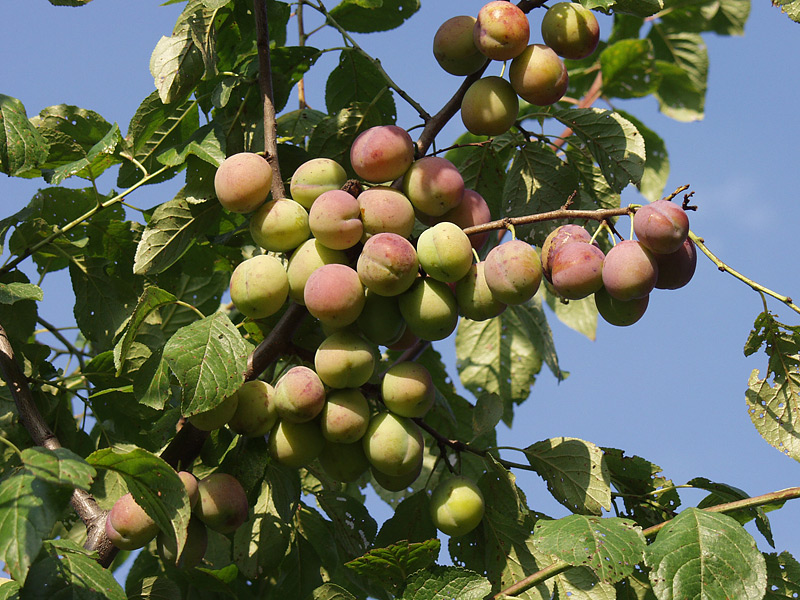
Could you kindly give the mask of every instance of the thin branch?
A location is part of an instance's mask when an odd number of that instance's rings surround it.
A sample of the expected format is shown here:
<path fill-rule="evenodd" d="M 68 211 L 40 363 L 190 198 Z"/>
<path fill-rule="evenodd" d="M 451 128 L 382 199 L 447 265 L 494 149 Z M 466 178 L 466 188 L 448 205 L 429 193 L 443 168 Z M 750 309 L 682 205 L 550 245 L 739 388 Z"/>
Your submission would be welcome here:
<path fill-rule="evenodd" d="M 33 399 L 25 376 L 15 359 L 12 346 L 4 328 L 0 324 L 0 369 L 13 397 L 18 410 L 20 420 L 35 444 L 54 450 L 62 447 L 57 437 L 47 425 Z M 99 551 L 99 564 L 108 567 L 118 551 L 105 536 L 106 511 L 102 510 L 92 496 L 84 490 L 75 489 L 70 502 L 79 517 L 87 528 L 87 539 L 84 548 Z"/>

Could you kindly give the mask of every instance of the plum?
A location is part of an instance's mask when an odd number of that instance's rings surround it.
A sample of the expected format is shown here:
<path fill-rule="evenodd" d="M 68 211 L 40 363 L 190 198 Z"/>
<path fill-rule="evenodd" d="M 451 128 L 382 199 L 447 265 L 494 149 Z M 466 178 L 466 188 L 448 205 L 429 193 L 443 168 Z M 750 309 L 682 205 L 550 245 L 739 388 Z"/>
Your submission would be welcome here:
<path fill-rule="evenodd" d="M 238 399 L 234 393 L 224 399 L 213 408 L 193 415 L 188 418 L 189 422 L 198 429 L 205 431 L 210 431 L 218 429 L 224 426 L 234 415 L 237 407 Z"/>
<path fill-rule="evenodd" d="M 594 293 L 595 304 L 600 315 L 606 322 L 616 326 L 628 326 L 637 322 L 644 314 L 649 303 L 649 295 L 628 300 L 619 300 L 610 295 L 604 287 Z"/>
<path fill-rule="evenodd" d="M 640 243 L 655 253 L 667 254 L 677 251 L 683 244 L 688 237 L 689 229 L 689 220 L 683 208 L 668 200 L 659 200 L 639 208 L 634 215 L 633 220 L 634 231 Z"/>
<path fill-rule="evenodd" d="M 483 54 L 489 58 L 500 61 L 510 60 L 522 53 L 528 44 L 530 33 L 530 27 L 526 14 L 513 3 L 505 0 L 493 0 L 482 7 L 479 11 L 473 32 L 475 46 Z"/>
<path fill-rule="evenodd" d="M 476 321 L 484 321 L 499 315 L 506 309 L 506 305 L 495 298 L 487 284 L 485 276 L 485 262 L 482 261 L 471 266 L 467 274 L 455 284 L 455 292 L 459 313 L 469 319 Z"/>
<path fill-rule="evenodd" d="M 357 274 L 364 286 L 370 291 L 383 296 L 396 296 L 408 290 L 417 277 L 419 266 L 417 253 L 412 244 L 406 239 L 394 233 L 379 233 L 369 238 L 364 245 L 357 261 Z"/>
<path fill-rule="evenodd" d="M 546 11 L 541 23 L 541 32 L 544 43 L 555 51 L 559 56 L 570 59 L 582 59 L 592 54 L 598 45 L 600 32 L 598 21 L 592 12 L 578 3 L 570 2 L 560 2 L 553 5 Z"/>
<path fill-rule="evenodd" d="M 318 422 L 315 420 L 302 423 L 295 423 L 279 420 L 271 432 L 268 441 L 269 452 L 273 459 L 285 466 L 296 468 L 306 466 L 319 456 L 325 444 Z"/>
<path fill-rule="evenodd" d="M 484 272 L 487 286 L 495 299 L 505 304 L 517 305 L 526 302 L 535 295 L 541 283 L 542 275 L 541 261 L 535 249 L 529 244 L 520 240 L 511 240 L 494 248 L 488 253 L 484 262 Z"/>
<path fill-rule="evenodd" d="M 363 241 L 376 234 L 385 232 L 394 233 L 408 239 L 413 232 L 415 217 L 413 206 L 406 196 L 398 190 L 385 186 L 376 186 L 360 193 L 358 199 L 364 231 Z"/>
<path fill-rule="evenodd" d="M 451 18 L 441 24 L 433 38 L 433 53 L 436 60 L 443 70 L 453 75 L 462 76 L 468 75 L 477 71 L 486 63 L 486 57 L 476 47 L 474 41 L 474 30 L 476 18 L 470 15 L 460 15 Z"/>
<path fill-rule="evenodd" d="M 361 240 L 363 232 L 359 202 L 354 196 L 347 192 L 340 190 L 330 190 L 319 195 L 312 206 L 309 213 L 309 225 L 311 232 L 319 242 L 330 249 L 343 250 L 353 247 Z"/>
<path fill-rule="evenodd" d="M 346 389 L 337 389 L 330 391 L 320 416 L 320 427 L 323 437 L 328 441 L 347 444 L 356 442 L 362 438 L 366 431 L 370 420 L 370 410 L 369 405 L 365 397 L 358 389 L 350 388 Z"/>
<path fill-rule="evenodd" d="M 357 272 L 349 266 L 335 263 L 321 266 L 308 277 L 304 290 L 304 302 L 310 313 L 322 323 L 337 328 L 341 328 L 354 323 L 360 314 L 365 302 L 364 287 Z"/>
<path fill-rule="evenodd" d="M 288 252 L 293 250 L 309 238 L 310 232 L 307 210 L 295 201 L 288 199 L 276 199 L 265 203 L 251 216 L 249 227 L 251 236 L 258 245 L 268 251 L 277 252 Z"/>
<path fill-rule="evenodd" d="M 580 299 L 588 296 L 595 292 L 603 286 L 604 256 L 603 252 L 594 245 L 579 241 L 572 241 L 564 244 L 554 253 L 550 253 L 551 267 L 551 276 L 553 287 L 560 296 L 567 299 Z"/>
<path fill-rule="evenodd" d="M 561 246 L 570 241 L 590 242 L 592 236 L 586 229 L 578 225 L 571 224 L 567 224 L 558 227 L 551 231 L 547 236 L 542 246 L 542 250 L 541 261 L 543 274 L 548 281 L 551 281 L 551 268 L 550 264 L 555 253 Z"/>
<path fill-rule="evenodd" d="M 417 468 L 422 456 L 424 444 L 421 432 L 418 426 L 410 419 L 396 415 L 390 412 L 382 412 L 372 418 L 362 440 L 365 454 L 371 466 L 385 474 L 393 476 L 400 476 L 409 474 Z"/>
<path fill-rule="evenodd" d="M 217 169 L 214 180 L 215 193 L 221 205 L 228 210 L 235 213 L 248 213 L 254 211 L 265 202 L 269 194 L 272 182 L 273 174 L 272 168 L 266 159 L 257 154 L 249 152 L 241 152 L 226 158 Z"/>
<path fill-rule="evenodd" d="M 157 552 L 164 563 L 183 569 L 189 569 L 201 563 L 207 549 L 208 541 L 208 534 L 206 526 L 197 518 L 192 518 L 187 527 L 187 538 L 181 556 L 177 556 L 176 540 L 160 531 L 157 536 Z"/>
<path fill-rule="evenodd" d="M 340 189 L 347 180 L 347 175 L 343 167 L 334 160 L 327 158 L 316 158 L 305 162 L 296 169 L 291 179 L 290 186 L 290 193 L 292 198 L 306 209 L 310 209 L 317 197 L 325 191 Z"/>
<path fill-rule="evenodd" d="M 567 89 L 568 83 L 568 76 L 566 67 L 561 59 L 552 49 L 545 45 L 539 44 L 531 44 L 518 56 L 512 60 L 509 70 L 509 79 L 513 88 L 520 97 L 532 104 L 543 106 L 553 104 L 563 97 Z"/>
<path fill-rule="evenodd" d="M 437 218 L 439 222 L 446 221 L 452 222 L 464 229 L 474 226 L 489 223 L 492 219 L 490 210 L 484 198 L 477 191 L 470 189 L 465 189 L 460 203 L 454 208 Z M 479 250 L 484 246 L 489 236 L 489 231 L 469 235 L 471 244 L 474 249 Z"/>
<path fill-rule="evenodd" d="M 195 508 L 195 514 L 209 528 L 220 533 L 231 533 L 240 527 L 248 518 L 249 508 L 246 494 L 240 482 L 233 476 L 227 473 L 215 472 L 198 481 L 199 501 Z"/>
<path fill-rule="evenodd" d="M 655 285 L 658 274 L 658 266 L 651 251 L 642 244 L 634 240 L 623 240 L 615 245 L 607 254 L 603 266 L 602 275 L 603 285 L 608 293 L 613 297 L 619 300 L 629 300 L 646 296 L 651 292 Z"/>
<path fill-rule="evenodd" d="M 159 529 L 155 522 L 136 502 L 130 492 L 119 498 L 114 504 L 106 519 L 105 529 L 106 535 L 115 546 L 123 550 L 134 550 L 144 546 L 157 536 Z"/>
<path fill-rule="evenodd" d="M 397 125 L 382 125 L 369 128 L 358 135 L 351 146 L 350 153 L 351 164 L 357 175 L 368 182 L 377 183 L 390 182 L 402 176 L 413 162 L 415 150 L 414 144 L 407 131 Z"/>
<path fill-rule="evenodd" d="M 460 203 L 464 190 L 464 180 L 460 173 L 453 163 L 444 158 L 436 156 L 427 156 L 414 161 L 403 177 L 403 192 L 411 202 L 415 209 L 428 216 L 440 216 L 455 207 Z"/>
<path fill-rule="evenodd" d="M 410 288 L 399 296 L 398 303 L 402 315 L 411 333 L 421 339 L 428 341 L 434 341 L 444 339 L 454 331 L 458 322 L 458 306 L 453 291 L 446 283 L 427 277 L 417 279 Z"/>
<path fill-rule="evenodd" d="M 392 365 L 386 372 L 381 383 L 381 396 L 386 407 L 395 414 L 406 417 L 415 418 L 424 417 L 434 404 L 435 396 L 435 390 L 430 372 L 423 365 L 408 361 L 404 361 Z"/>
<path fill-rule="evenodd" d="M 297 303 L 304 305 L 304 289 L 309 276 L 318 268 L 326 264 L 336 263 L 345 265 L 349 262 L 346 253 L 341 250 L 333 250 L 325 246 L 315 239 L 311 238 L 307 240 L 295 249 L 290 258 L 286 270 L 288 285 L 288 296 Z"/>
<path fill-rule="evenodd" d="M 693 241 L 688 237 L 677 251 L 667 254 L 660 254 L 654 253 L 653 256 L 658 266 L 658 276 L 655 287 L 659 289 L 678 289 L 686 285 L 693 277 L 696 267 L 697 256 L 696 247 Z"/>
<path fill-rule="evenodd" d="M 430 511 L 433 522 L 440 531 L 452 537 L 462 536 L 473 530 L 482 520 L 485 509 L 484 498 L 478 486 L 470 479 L 464 476 L 458 476 L 445 479 L 438 484 L 431 494 L 430 505 Z"/>
<path fill-rule="evenodd" d="M 460 112 L 463 124 L 468 131 L 476 135 L 496 136 L 507 132 L 515 122 L 519 111 L 519 103 L 518 96 L 509 82 L 499 76 L 488 76 L 474 82 L 467 90 L 462 100 Z"/>
<path fill-rule="evenodd" d="M 315 355 L 315 371 L 323 383 L 333 388 L 357 388 L 366 383 L 370 378 L 373 372 L 375 363 L 374 346 L 358 335 L 346 330 L 331 333 L 319 346 Z"/>
<path fill-rule="evenodd" d="M 236 392 L 237 402 L 237 407 L 233 417 L 228 421 L 228 425 L 235 433 L 249 437 L 257 437 L 266 435 L 273 427 L 278 417 L 274 401 L 274 388 L 269 384 L 260 380 L 252 380 L 244 383 Z"/>
<path fill-rule="evenodd" d="M 365 338 L 376 345 L 388 346 L 398 341 L 406 329 L 406 325 L 400 312 L 396 296 L 383 296 L 368 289 L 364 307 L 356 322 L 358 329 Z"/>
<path fill-rule="evenodd" d="M 230 291 L 231 301 L 242 314 L 252 319 L 262 319 L 277 313 L 286 301 L 289 291 L 289 282 L 286 270 L 281 262 L 273 256 L 267 255 L 257 255 L 240 263 L 233 271 L 230 281 Z"/>
<path fill-rule="evenodd" d="M 472 246 L 468 237 L 459 226 L 451 222 L 443 221 L 423 231 L 418 238 L 416 247 L 417 255 L 420 265 L 431 278 L 448 283 L 455 282 L 464 277 L 469 270 L 473 260 Z"/>
<path fill-rule="evenodd" d="M 296 423 L 306 422 L 315 418 L 323 409 L 326 397 L 324 386 L 320 378 L 313 369 L 303 366 L 295 366 L 282 375 L 275 386 L 274 403 L 277 413 L 281 420 Z"/>
<path fill-rule="evenodd" d="M 319 462 L 326 474 L 334 480 L 342 482 L 353 482 L 359 479 L 361 475 L 369 469 L 369 463 L 366 458 L 363 448 L 363 444 L 359 441 L 352 443 L 337 443 L 326 440 L 322 451 L 319 456 Z"/>

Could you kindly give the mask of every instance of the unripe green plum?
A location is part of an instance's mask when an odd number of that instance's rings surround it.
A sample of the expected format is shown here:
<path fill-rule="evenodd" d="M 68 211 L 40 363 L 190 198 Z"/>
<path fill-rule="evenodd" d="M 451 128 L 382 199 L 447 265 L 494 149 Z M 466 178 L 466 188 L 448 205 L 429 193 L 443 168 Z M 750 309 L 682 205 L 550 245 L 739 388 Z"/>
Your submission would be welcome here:
<path fill-rule="evenodd" d="M 506 309 L 506 305 L 495 298 L 486 282 L 485 273 L 485 261 L 470 266 L 469 272 L 455 284 L 455 292 L 459 313 L 469 319 L 476 321 L 484 321 L 499 315 Z"/>
<path fill-rule="evenodd" d="M 444 22 L 438 29 L 433 40 L 433 53 L 436 60 L 443 70 L 457 76 L 464 76 L 478 71 L 486 61 L 486 57 L 476 47 L 474 41 L 474 30 L 476 18 L 470 15 L 460 15 L 451 18 Z"/>
<path fill-rule="evenodd" d="M 269 384 L 260 380 L 252 380 L 244 383 L 236 392 L 237 400 L 237 407 L 233 417 L 229 420 L 228 425 L 235 433 L 249 437 L 257 437 L 266 435 L 273 427 L 278 417 L 277 410 L 274 403 L 274 388 Z"/>
<path fill-rule="evenodd" d="M 310 232 L 307 210 L 295 201 L 288 199 L 277 199 L 265 203 L 252 215 L 249 226 L 250 232 L 253 239 L 258 245 L 266 250 L 276 252 L 290 252 L 309 238 Z"/>
<path fill-rule="evenodd" d="M 414 161 L 403 178 L 403 192 L 411 202 L 415 209 L 426 215 L 433 216 L 440 216 L 455 207 L 460 203 L 464 190 L 464 180 L 460 173 L 453 163 L 444 158 L 436 156 L 427 156 Z"/>
<path fill-rule="evenodd" d="M 535 295 L 541 283 L 542 275 L 541 262 L 538 255 L 532 246 L 521 240 L 511 240 L 492 249 L 486 256 L 484 270 L 487 285 L 493 297 L 497 300 L 505 304 L 517 305 L 526 302 Z"/>
<path fill-rule="evenodd" d="M 320 427 L 323 437 L 328 441 L 347 444 L 356 442 L 362 438 L 366 431 L 370 420 L 370 410 L 369 405 L 365 397 L 358 389 L 350 388 L 346 389 L 336 389 L 329 392 L 320 417 Z"/>
<path fill-rule="evenodd" d="M 619 300 L 629 300 L 646 296 L 651 292 L 655 285 L 658 274 L 658 266 L 651 251 L 636 240 L 623 240 L 615 245 L 607 254 L 604 261 L 602 274 L 603 286 L 610 295 Z"/>
<path fill-rule="evenodd" d="M 427 277 L 417 278 L 411 288 L 398 297 L 398 306 L 410 332 L 419 338 L 428 341 L 434 341 L 444 339 L 454 331 L 458 322 L 458 306 L 453 291 L 446 283 Z"/>
<path fill-rule="evenodd" d="M 231 156 L 225 159 L 216 171 L 214 181 L 215 193 L 223 207 L 232 212 L 239 213 L 249 213 L 256 209 L 264 203 L 270 191 L 273 175 L 272 168 L 265 158 L 257 154 L 248 152 L 242 152 Z"/>
<path fill-rule="evenodd" d="M 193 508 L 199 499 L 198 482 L 196 478 L 192 473 L 185 471 L 181 471 L 177 473 L 184 485 L 189 499 L 190 508 Z"/>
<path fill-rule="evenodd" d="M 242 262 L 234 269 L 230 281 L 230 290 L 231 300 L 239 311 L 244 315 L 252 319 L 260 319 L 273 315 L 279 311 L 285 302 L 289 291 L 289 283 L 287 274 L 281 262 L 273 256 L 267 255 L 258 255 Z"/>
<path fill-rule="evenodd" d="M 640 243 L 646 247 L 654 253 L 667 254 L 677 251 L 688 237 L 689 229 L 689 219 L 682 207 L 668 200 L 660 200 L 643 206 L 637 210 L 633 218 L 634 231 Z"/>
<path fill-rule="evenodd" d="M 208 543 L 208 535 L 206 527 L 198 518 L 192 518 L 189 522 L 187 529 L 187 538 L 181 555 L 177 558 L 177 548 L 175 540 L 160 531 L 157 536 L 157 552 L 164 563 L 183 569 L 189 569 L 200 564 L 206 552 Z"/>
<path fill-rule="evenodd" d="M 552 104 L 563 98 L 568 86 L 568 76 L 566 67 L 561 59 L 552 49 L 545 45 L 539 44 L 532 44 L 513 60 L 509 69 L 509 79 L 513 88 L 520 97 L 532 104 L 543 106 Z"/>
<path fill-rule="evenodd" d="M 322 194 L 316 199 L 309 212 L 309 225 L 311 232 L 318 241 L 330 249 L 343 250 L 353 247 L 361 240 L 363 233 L 363 226 L 360 216 L 360 208 L 358 200 L 347 192 L 340 190 L 330 190 Z"/>
<path fill-rule="evenodd" d="M 117 548 L 124 550 L 133 550 L 143 547 L 157 535 L 159 529 L 154 520 L 146 514 L 144 510 L 138 505 L 131 494 L 127 493 L 119 498 L 113 506 L 106 519 L 105 528 L 106 535 Z"/>
<path fill-rule="evenodd" d="M 358 199 L 364 231 L 363 241 L 378 233 L 394 233 L 408 239 L 413 231 L 415 220 L 415 213 L 412 205 L 406 196 L 398 190 L 385 186 L 376 186 L 360 193 Z"/>
<path fill-rule="evenodd" d="M 237 407 L 238 399 L 234 393 L 226 398 L 212 409 L 192 415 L 188 419 L 190 423 L 198 429 L 205 431 L 210 431 L 218 429 L 224 426 L 234 415 Z"/>
<path fill-rule="evenodd" d="M 653 254 L 658 266 L 658 276 L 655 287 L 659 289 L 678 289 L 686 285 L 692 278 L 696 268 L 697 254 L 694 242 L 688 238 L 676 252 L 668 254 Z"/>
<path fill-rule="evenodd" d="M 274 460 L 285 466 L 299 468 L 309 464 L 321 454 L 325 443 L 317 420 L 300 423 L 295 423 L 279 420 L 269 437 L 268 444 L 270 454 Z"/>
<path fill-rule="evenodd" d="M 375 482 L 382 488 L 388 491 L 397 492 L 408 489 L 419 477 L 421 473 L 423 465 L 423 456 L 421 455 L 417 463 L 417 467 L 408 473 L 403 475 L 389 475 L 384 473 L 373 467 L 370 467 L 371 474 Z"/>
<path fill-rule="evenodd" d="M 424 417 L 434 404 L 435 396 L 435 390 L 430 372 L 422 365 L 414 362 L 404 361 L 395 364 L 387 370 L 381 383 L 381 395 L 384 403 L 389 410 L 397 415 L 412 418 L 419 418 Z"/>
<path fill-rule="evenodd" d="M 599 25 L 595 16 L 590 10 L 577 3 L 571 2 L 560 2 L 553 5 L 546 11 L 541 24 L 541 32 L 545 44 L 551 48 L 560 56 L 570 59 L 580 59 L 589 56 L 597 47 L 599 40 Z"/>
<path fill-rule="evenodd" d="M 473 259 L 472 246 L 468 237 L 458 225 L 445 221 L 424 230 L 420 235 L 417 242 L 417 254 L 420 264 L 427 274 L 434 279 L 448 283 L 457 281 L 466 275 L 470 268 Z"/>
<path fill-rule="evenodd" d="M 396 296 L 382 296 L 367 289 L 365 306 L 356 322 L 357 327 L 364 337 L 374 344 L 384 346 L 390 345 L 398 341 L 406 329 L 406 325 L 400 312 Z"/>
<path fill-rule="evenodd" d="M 334 480 L 342 482 L 353 482 L 359 479 L 369 468 L 369 463 L 366 458 L 361 441 L 345 444 L 326 441 L 324 447 L 319 456 L 319 462 L 326 474 Z"/>
<path fill-rule="evenodd" d="M 519 111 L 519 101 L 516 93 L 508 81 L 498 76 L 488 76 L 474 82 L 467 90 L 462 100 L 461 107 L 461 115 L 462 121 L 467 130 L 476 135 L 496 136 L 507 132 L 515 122 Z"/>
<path fill-rule="evenodd" d="M 421 459 L 424 448 L 424 443 L 420 429 L 412 420 L 394 414 L 390 412 L 382 412 L 372 418 L 365 434 L 362 439 L 365 454 L 371 466 L 385 474 L 393 476 L 399 476 L 406 475 L 416 470 Z"/>
<path fill-rule="evenodd" d="M 307 240 L 294 250 L 290 258 L 286 270 L 289 290 L 288 294 L 291 299 L 304 306 L 304 294 L 305 286 L 309 276 L 318 268 L 326 264 L 336 263 L 345 265 L 349 262 L 345 251 L 329 249 L 317 240 L 312 238 Z"/>
<path fill-rule="evenodd" d="M 474 29 L 474 43 L 480 52 L 491 59 L 500 61 L 511 60 L 523 52 L 528 43 L 530 35 L 530 28 L 526 14 L 513 3 L 505 0 L 493 0 L 482 7 L 479 11 Z"/>
<path fill-rule="evenodd" d="M 273 397 L 276 410 L 281 420 L 296 423 L 306 422 L 315 418 L 323 409 L 326 397 L 324 386 L 321 380 L 315 371 L 305 366 L 295 366 L 282 375 L 276 384 Z"/>
<path fill-rule="evenodd" d="M 347 180 L 347 175 L 343 167 L 333 160 L 326 158 L 316 158 L 305 162 L 295 170 L 290 183 L 290 192 L 292 199 L 299 203 L 308 210 L 319 195 L 326 191 L 340 189 Z"/>
<path fill-rule="evenodd" d="M 430 508 L 432 521 L 440 531 L 452 537 L 462 536 L 473 530 L 482 520 L 485 509 L 484 498 L 478 486 L 469 478 L 462 476 L 448 478 L 438 484 L 431 494 Z"/>
<path fill-rule="evenodd" d="M 335 264 L 327 264 L 317 269 L 308 277 L 304 291 L 304 302 L 309 312 L 323 324 L 338 328 L 342 328 L 355 322 L 362 310 L 365 302 L 364 287 L 357 272 L 347 265 Z"/>
<path fill-rule="evenodd" d="M 359 177 L 368 182 L 377 183 L 390 182 L 402 176 L 413 162 L 415 150 L 414 144 L 407 131 L 397 125 L 382 125 L 369 128 L 357 136 L 350 149 L 350 158 L 353 169 Z"/>
<path fill-rule="evenodd" d="M 396 296 L 408 290 L 417 277 L 419 266 L 417 253 L 412 244 L 406 239 L 394 233 L 380 233 L 372 236 L 365 242 L 357 262 L 357 270 L 358 276 L 366 288 L 372 292 L 385 296 Z"/>
<path fill-rule="evenodd" d="M 220 533 L 231 533 L 240 527 L 248 518 L 249 507 L 245 491 L 239 481 L 232 475 L 220 472 L 214 472 L 199 481 L 199 501 L 195 508 L 195 514 L 206 526 Z"/>
<path fill-rule="evenodd" d="M 554 253 L 550 253 L 552 284 L 557 293 L 564 298 L 571 299 L 579 299 L 587 297 L 601 288 L 603 284 L 604 256 L 603 252 L 594 245 L 579 241 L 572 241 L 564 244 Z"/>
<path fill-rule="evenodd" d="M 552 258 L 560 247 L 566 243 L 571 241 L 584 242 L 591 242 L 591 234 L 584 228 L 578 225 L 570 224 L 566 224 L 558 227 L 550 232 L 542 245 L 542 251 L 541 260 L 543 275 L 551 282 L 551 264 Z"/>
<path fill-rule="evenodd" d="M 627 300 L 619 300 L 610 295 L 604 287 L 594 293 L 595 304 L 601 317 L 607 322 L 616 326 L 628 326 L 637 322 L 644 314 L 649 303 L 649 295 L 638 298 Z"/>
<path fill-rule="evenodd" d="M 470 227 L 487 223 L 492 219 L 490 210 L 484 198 L 475 190 L 465 189 L 460 204 L 439 217 L 439 221 L 448 221 L 454 223 L 463 229 Z M 489 236 L 489 231 L 468 236 L 474 249 L 479 250 L 484 246 Z"/>
<path fill-rule="evenodd" d="M 315 354 L 315 371 L 323 383 L 333 388 L 357 388 L 366 383 L 370 378 L 373 372 L 375 363 L 374 346 L 358 335 L 348 330 L 344 330 L 330 334 L 320 345 Z"/>

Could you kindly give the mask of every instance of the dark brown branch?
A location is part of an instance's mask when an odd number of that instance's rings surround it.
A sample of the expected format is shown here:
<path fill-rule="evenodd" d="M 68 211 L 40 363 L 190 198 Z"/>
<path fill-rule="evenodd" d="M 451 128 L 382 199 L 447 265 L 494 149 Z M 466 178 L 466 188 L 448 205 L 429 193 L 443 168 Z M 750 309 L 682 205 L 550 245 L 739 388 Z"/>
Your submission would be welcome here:
<path fill-rule="evenodd" d="M 273 98 L 269 44 L 268 22 L 266 4 L 266 0 L 254 0 L 254 13 L 257 37 L 257 46 L 259 65 L 259 86 L 262 98 L 266 158 L 269 162 L 273 170 L 273 175 L 271 191 L 274 199 L 284 198 L 286 196 L 279 164 L 277 146 L 277 132 L 276 113 Z"/>
<path fill-rule="evenodd" d="M 270 364 L 276 360 L 285 349 L 291 347 L 291 336 L 308 313 L 304 306 L 292 302 L 275 326 L 249 357 L 247 370 L 244 375 L 244 381 L 250 381 L 256 379 Z"/>
<path fill-rule="evenodd" d="M 0 370 L 11 392 L 18 410 L 20 420 L 35 444 L 53 450 L 62 447 L 58 439 L 45 422 L 33 399 L 25 376 L 15 359 L 12 346 L 4 328 L 0 324 Z M 98 551 L 100 565 L 108 566 L 118 551 L 105 536 L 105 526 L 106 512 L 102 510 L 91 495 L 83 490 L 75 489 L 70 503 L 87 528 L 87 539 L 84 548 Z"/>

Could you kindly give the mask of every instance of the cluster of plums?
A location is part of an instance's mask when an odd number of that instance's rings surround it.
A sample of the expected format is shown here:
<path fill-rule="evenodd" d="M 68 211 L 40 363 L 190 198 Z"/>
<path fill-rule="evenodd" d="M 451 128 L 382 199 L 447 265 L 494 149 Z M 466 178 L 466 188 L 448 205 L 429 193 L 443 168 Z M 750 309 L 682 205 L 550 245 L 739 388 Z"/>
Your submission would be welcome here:
<path fill-rule="evenodd" d="M 476 81 L 467 90 L 461 105 L 461 115 L 465 127 L 474 134 L 494 136 L 502 134 L 514 124 L 518 114 L 520 97 L 532 104 L 543 106 L 555 103 L 564 96 L 568 85 L 568 73 L 562 58 L 579 59 L 587 57 L 596 49 L 599 39 L 599 25 L 593 13 L 579 4 L 571 2 L 559 2 L 549 8 L 542 19 L 541 32 L 544 44 L 530 44 L 530 27 L 527 15 L 513 3 L 505 0 L 494 0 L 483 6 L 476 17 L 465 15 L 453 17 L 442 24 L 434 37 L 433 52 L 438 63 L 446 72 L 461 76 L 472 74 L 484 66 L 486 60 L 511 61 L 507 80 L 498 76 L 487 76 Z"/>
<path fill-rule="evenodd" d="M 198 481 L 190 472 L 182 471 L 177 474 L 183 482 L 192 510 L 192 516 L 188 524 L 186 544 L 178 557 L 174 539 L 160 530 L 157 524 L 136 502 L 131 493 L 121 496 L 115 503 L 107 516 L 105 530 L 107 536 L 114 545 L 123 550 L 135 550 L 143 547 L 156 537 L 158 553 L 165 563 L 183 568 L 189 568 L 200 563 L 206 551 L 208 538 L 207 528 L 226 534 L 234 531 L 247 520 L 249 508 L 245 492 L 238 480 L 227 473 L 215 472 Z"/>
<path fill-rule="evenodd" d="M 692 278 L 696 265 L 696 247 L 689 237 L 689 221 L 684 209 L 671 201 L 664 199 L 642 206 L 633 215 L 633 229 L 638 240 L 624 240 L 617 243 L 605 254 L 592 240 L 591 233 L 577 225 L 563 225 L 550 232 L 542 247 L 542 262 L 544 274 L 558 294 L 565 299 L 580 299 L 593 294 L 599 314 L 609 323 L 620 326 L 631 325 L 640 319 L 648 305 L 650 292 L 654 289 L 677 289 L 686 285 Z"/>

